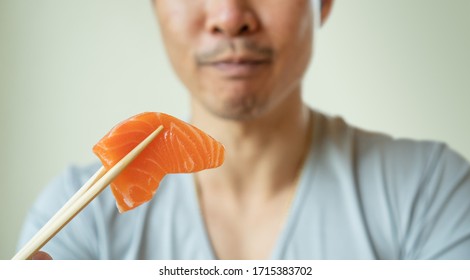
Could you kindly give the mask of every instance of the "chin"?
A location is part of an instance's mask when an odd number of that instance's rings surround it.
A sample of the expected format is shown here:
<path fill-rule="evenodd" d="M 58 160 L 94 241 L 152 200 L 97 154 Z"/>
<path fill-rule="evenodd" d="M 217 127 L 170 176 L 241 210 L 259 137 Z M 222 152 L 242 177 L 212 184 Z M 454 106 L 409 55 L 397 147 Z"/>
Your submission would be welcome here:
<path fill-rule="evenodd" d="M 214 115 L 227 120 L 244 121 L 251 120 L 255 119 L 261 115 L 265 112 L 267 107 L 265 102 L 260 102 L 257 98 L 252 97 L 246 98 L 226 101 L 215 104 L 214 103 L 210 104 L 207 103 L 203 105 L 210 113 Z"/>
<path fill-rule="evenodd" d="M 202 92 L 202 94 L 197 94 L 194 96 L 205 110 L 213 115 L 223 119 L 240 121 L 254 119 L 264 114 L 272 101 L 271 91 L 258 85 L 249 87 L 245 84 L 241 85 L 241 84 L 235 84 L 213 87 Z"/>

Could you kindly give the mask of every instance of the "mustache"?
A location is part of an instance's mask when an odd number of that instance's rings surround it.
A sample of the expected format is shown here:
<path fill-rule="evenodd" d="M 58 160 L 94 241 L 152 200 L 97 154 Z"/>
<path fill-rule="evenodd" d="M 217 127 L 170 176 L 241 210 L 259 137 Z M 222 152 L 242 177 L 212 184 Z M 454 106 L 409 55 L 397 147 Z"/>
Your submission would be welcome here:
<path fill-rule="evenodd" d="M 274 51 L 272 48 L 264 46 L 252 40 L 246 39 L 236 40 L 224 41 L 218 44 L 211 49 L 199 52 L 195 55 L 195 59 L 198 65 L 202 65 L 209 64 L 231 57 L 237 56 L 254 58 L 258 60 L 271 60 L 274 56 Z"/>

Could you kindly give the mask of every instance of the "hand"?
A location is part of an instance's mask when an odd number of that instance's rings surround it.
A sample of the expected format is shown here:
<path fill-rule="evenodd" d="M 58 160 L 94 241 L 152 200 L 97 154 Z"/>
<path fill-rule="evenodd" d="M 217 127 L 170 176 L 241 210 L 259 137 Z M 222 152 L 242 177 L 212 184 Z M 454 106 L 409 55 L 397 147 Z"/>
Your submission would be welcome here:
<path fill-rule="evenodd" d="M 34 260 L 52 260 L 52 257 L 48 254 L 47 253 L 42 251 L 40 251 L 36 252 L 36 253 L 32 255 L 31 259 Z"/>

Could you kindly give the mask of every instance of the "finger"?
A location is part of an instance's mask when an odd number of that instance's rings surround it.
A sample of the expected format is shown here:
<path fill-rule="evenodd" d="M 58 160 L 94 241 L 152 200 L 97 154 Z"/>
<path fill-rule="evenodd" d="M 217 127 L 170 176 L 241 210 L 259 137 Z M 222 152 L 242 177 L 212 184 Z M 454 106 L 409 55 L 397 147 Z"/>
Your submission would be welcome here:
<path fill-rule="evenodd" d="M 46 252 L 40 251 L 32 255 L 31 259 L 34 260 L 52 260 L 52 257 L 48 254 Z"/>

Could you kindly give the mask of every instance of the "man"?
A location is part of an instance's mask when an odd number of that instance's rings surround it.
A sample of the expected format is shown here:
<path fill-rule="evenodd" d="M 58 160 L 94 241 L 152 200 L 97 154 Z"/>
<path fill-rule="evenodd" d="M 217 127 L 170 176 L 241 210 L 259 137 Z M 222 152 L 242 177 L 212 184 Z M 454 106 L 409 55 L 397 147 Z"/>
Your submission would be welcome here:
<path fill-rule="evenodd" d="M 103 193 L 43 248 L 55 258 L 92 259 L 332 259 L 395 259 L 470 258 L 470 165 L 443 144 L 392 139 L 387 136 L 363 131 L 349 126 L 340 119 L 330 118 L 312 110 L 302 102 L 301 87 L 302 79 L 312 54 L 315 27 L 325 22 L 330 12 L 333 0 L 322 0 L 320 8 L 309 0 L 155 0 L 154 4 L 164 42 L 174 69 L 191 94 L 191 122 L 223 143 L 226 149 L 226 160 L 222 167 L 192 175 L 170 175 L 163 181 L 154 200 L 126 214 L 118 215 L 110 192 Z M 27 240 L 98 167 L 94 166 L 87 169 L 72 168 L 49 187 L 37 202 L 25 226 L 22 242 Z M 48 258 L 42 254 L 35 258 Z"/>

